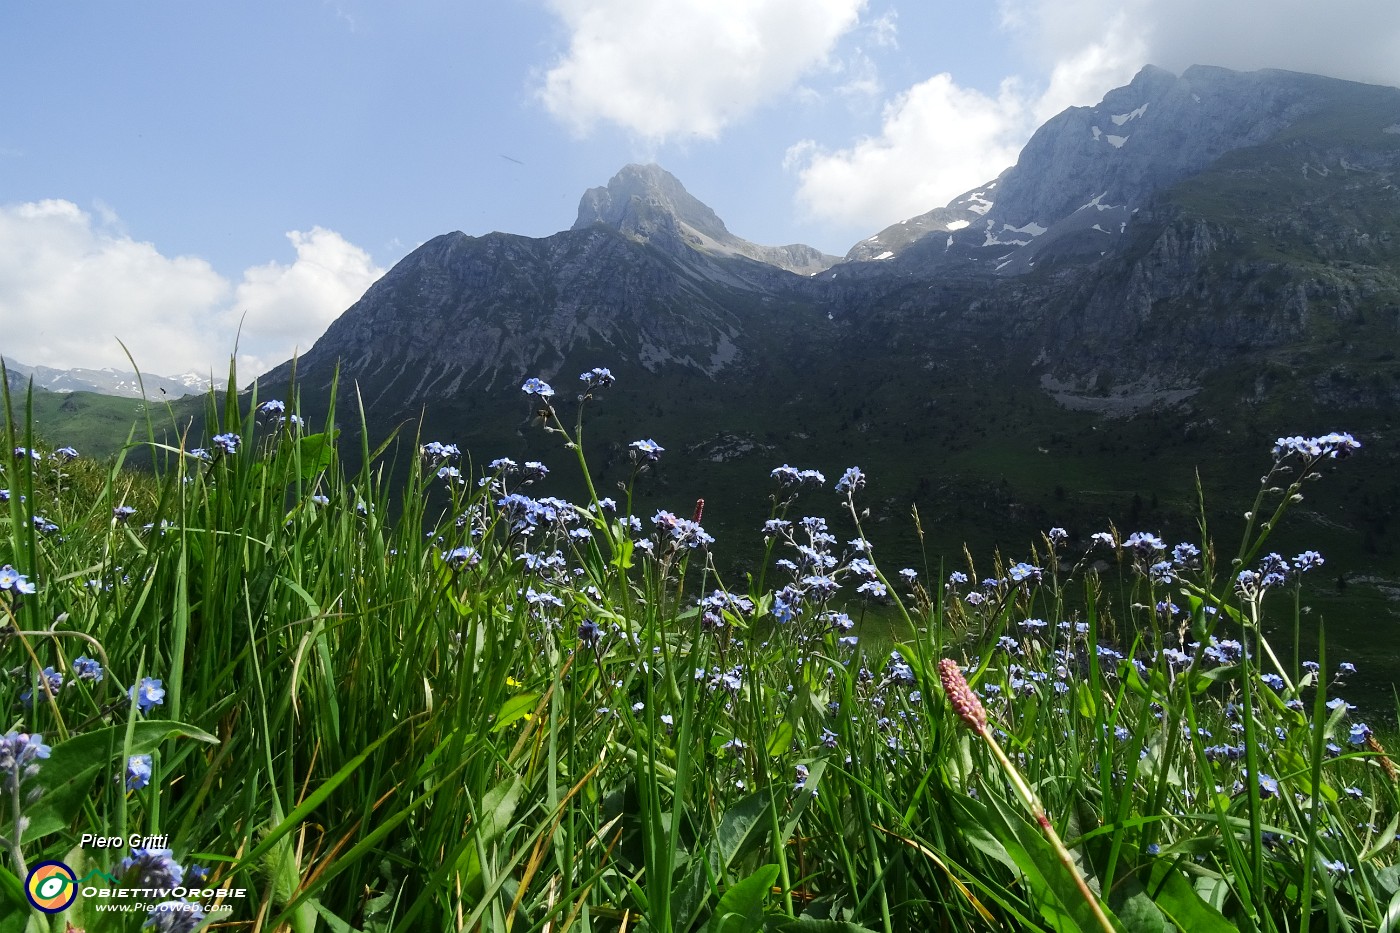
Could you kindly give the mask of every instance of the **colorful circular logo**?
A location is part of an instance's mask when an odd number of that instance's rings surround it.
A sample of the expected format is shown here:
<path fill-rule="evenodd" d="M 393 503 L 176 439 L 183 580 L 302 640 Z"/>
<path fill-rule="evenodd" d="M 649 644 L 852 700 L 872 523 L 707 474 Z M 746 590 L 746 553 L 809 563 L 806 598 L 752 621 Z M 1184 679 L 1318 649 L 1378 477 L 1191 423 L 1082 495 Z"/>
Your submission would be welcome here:
<path fill-rule="evenodd" d="M 78 891 L 77 879 L 73 871 L 62 861 L 46 861 L 36 865 L 30 870 L 26 879 L 25 892 L 30 903 L 38 910 L 49 913 L 58 913 L 68 908 L 76 898 Z"/>

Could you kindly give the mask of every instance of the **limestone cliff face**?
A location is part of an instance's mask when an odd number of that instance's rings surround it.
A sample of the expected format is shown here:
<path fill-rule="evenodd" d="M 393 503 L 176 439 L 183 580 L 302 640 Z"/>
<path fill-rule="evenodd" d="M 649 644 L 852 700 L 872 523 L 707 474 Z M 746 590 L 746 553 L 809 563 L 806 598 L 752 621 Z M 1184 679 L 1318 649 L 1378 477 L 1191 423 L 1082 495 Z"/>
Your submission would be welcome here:
<path fill-rule="evenodd" d="M 912 251 L 911 261 L 938 266 L 977 264 L 1000 274 L 1021 274 L 1048 260 L 1093 258 L 1115 248 L 1140 210 L 1147 208 L 1156 195 L 1208 168 L 1227 154 L 1263 144 L 1310 117 L 1325 112 L 1400 100 L 1400 91 L 1284 71 L 1239 72 L 1196 65 L 1179 76 L 1148 65 L 1128 85 L 1110 91 L 1097 106 L 1070 108 L 1045 123 L 1031 138 L 1015 164 L 996 179 L 931 212 L 892 226 L 852 249 L 847 260 L 890 260 Z"/>
<path fill-rule="evenodd" d="M 610 358 L 621 355 L 649 370 L 670 364 L 714 375 L 738 357 L 739 321 L 724 303 L 729 287 L 613 231 L 599 227 L 537 239 L 498 234 L 475 238 L 458 232 L 437 237 L 402 260 L 339 318 L 297 365 L 300 378 L 323 382 L 338 361 L 344 374 L 374 388 L 366 402 L 409 406 L 468 391 L 517 386 L 526 372 L 553 378 L 566 358 L 591 346 Z M 264 378 L 275 383 L 290 376 L 289 362 Z"/>
<path fill-rule="evenodd" d="M 675 177 L 658 166 L 631 164 L 623 168 L 606 186 L 588 189 L 582 198 L 573 230 L 583 230 L 595 224 L 603 224 L 633 238 L 670 250 L 691 250 L 719 257 L 744 257 L 791 272 L 806 275 L 821 271 L 839 262 L 839 257 L 827 255 L 807 245 L 765 246 L 752 243 L 732 234 L 713 210 L 692 196 Z"/>
<path fill-rule="evenodd" d="M 927 373 L 953 364 L 993 375 L 1032 373 L 1059 399 L 1137 384 L 1150 398 L 1180 397 L 1216 374 L 1271 367 L 1300 386 L 1342 366 L 1345 378 L 1327 382 L 1336 398 L 1400 399 L 1400 381 L 1369 377 L 1400 344 L 1400 91 L 1283 72 L 1239 73 L 1196 67 L 1179 76 L 1150 67 L 1095 107 L 1071 108 L 1036 132 L 1014 167 L 949 204 L 887 229 L 852 248 L 844 263 L 804 246 L 764 247 L 737 237 L 675 178 L 656 166 L 626 166 L 608 184 L 585 192 L 573 228 L 546 238 L 444 234 L 408 255 L 337 320 L 297 366 L 304 385 L 326 385 L 335 371 L 359 384 L 367 404 L 399 413 L 469 393 L 514 392 L 528 374 L 571 379 L 578 363 L 631 368 L 652 392 L 666 394 L 697 381 L 749 405 L 746 386 L 762 377 L 778 397 L 801 397 L 807 376 L 844 367 L 880 374 L 894 356 L 915 352 Z M 263 378 L 278 383 L 291 375 L 287 364 Z"/>

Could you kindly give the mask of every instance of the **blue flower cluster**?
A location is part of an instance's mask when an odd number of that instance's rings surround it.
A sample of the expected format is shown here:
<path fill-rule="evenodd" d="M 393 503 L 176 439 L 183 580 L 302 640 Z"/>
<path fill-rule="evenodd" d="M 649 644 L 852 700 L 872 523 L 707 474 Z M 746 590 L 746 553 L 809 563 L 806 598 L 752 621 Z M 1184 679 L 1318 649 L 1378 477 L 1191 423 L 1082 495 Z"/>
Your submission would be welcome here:
<path fill-rule="evenodd" d="M 665 449 L 652 439 L 641 439 L 628 444 L 633 460 L 640 463 L 653 463 L 659 460 L 661 454 Z"/>
<path fill-rule="evenodd" d="M 126 770 L 126 786 L 128 791 L 138 790 L 148 786 L 152 773 L 152 755 L 136 755 L 128 758 Z"/>
<path fill-rule="evenodd" d="M 21 574 L 10 565 L 7 564 L 0 568 L 0 592 L 8 592 L 17 596 L 24 595 L 33 595 L 36 591 L 36 587 L 25 575 Z"/>
<path fill-rule="evenodd" d="M 144 714 L 149 713 L 155 706 L 163 704 L 166 693 L 161 680 L 148 677 L 143 677 L 139 683 L 130 687 L 128 691 L 128 699 L 137 706 L 140 712 Z"/>
<path fill-rule="evenodd" d="M 187 871 L 175 858 L 171 849 L 136 848 L 119 863 L 114 872 L 123 887 L 167 890 L 183 887 Z M 206 916 L 200 904 L 181 898 L 168 900 L 155 905 L 143 927 L 152 929 L 160 933 L 190 933 L 200 927 Z M 205 883 L 207 872 L 193 865 L 189 871 L 190 883 L 196 885 Z"/>
<path fill-rule="evenodd" d="M 677 549 L 687 549 L 692 550 L 706 548 L 714 543 L 714 538 L 708 534 L 698 522 L 688 519 L 680 518 L 668 511 L 658 510 L 653 517 L 652 521 L 659 535 L 659 544 L 669 545 Z"/>
<path fill-rule="evenodd" d="M 1332 432 L 1318 437 L 1306 437 L 1298 436 L 1278 438 L 1273 449 L 1274 461 L 1280 462 L 1295 456 L 1308 463 L 1321 459 L 1342 459 L 1360 449 L 1362 445 L 1349 433 Z"/>
<path fill-rule="evenodd" d="M 772 470 L 770 476 L 784 486 L 794 486 L 810 484 L 820 487 L 825 484 L 825 478 L 820 471 L 813 469 L 799 470 L 786 464 Z"/>
<path fill-rule="evenodd" d="M 578 377 L 585 385 L 585 392 L 594 388 L 611 386 L 616 382 L 615 378 L 608 368 L 596 367 Z"/>
<path fill-rule="evenodd" d="M 49 759 L 51 747 L 44 744 L 42 735 L 12 731 L 0 737 L 0 789 L 12 792 L 17 791 L 22 784 L 39 773 L 41 760 Z"/>
<path fill-rule="evenodd" d="M 227 456 L 231 456 L 237 453 L 241 440 L 240 435 L 233 433 L 222 433 L 212 437 L 210 442 L 217 451 Z"/>

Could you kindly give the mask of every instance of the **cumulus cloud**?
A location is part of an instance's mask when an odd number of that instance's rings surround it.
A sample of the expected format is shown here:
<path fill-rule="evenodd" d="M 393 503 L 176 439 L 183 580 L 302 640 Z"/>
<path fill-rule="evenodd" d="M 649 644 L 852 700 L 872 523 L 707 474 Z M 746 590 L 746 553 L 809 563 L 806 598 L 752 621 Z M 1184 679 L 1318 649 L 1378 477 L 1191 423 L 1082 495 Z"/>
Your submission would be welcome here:
<path fill-rule="evenodd" d="M 273 262 L 247 269 L 237 289 L 227 323 L 243 325 L 239 353 L 248 355 L 248 362 L 262 372 L 296 353 L 305 352 L 339 314 L 355 302 L 385 270 L 375 266 L 369 254 L 331 230 L 316 226 L 309 232 L 292 231 L 286 234 L 296 252 L 296 260 L 289 265 Z"/>
<path fill-rule="evenodd" d="M 0 318 L 7 322 L 3 353 L 27 365 L 126 369 L 130 366 L 120 345 L 124 343 L 142 370 L 156 374 L 225 372 L 240 318 L 246 312 L 240 351 L 243 372 L 259 372 L 303 349 L 381 273 L 364 251 L 322 227 L 288 234 L 297 254 L 291 265 L 273 263 L 248 269 L 236 286 L 200 257 L 163 255 L 153 244 L 136 240 L 123 231 L 115 213 L 102 206 L 97 217 L 66 200 L 49 200 L 0 206 Z"/>
<path fill-rule="evenodd" d="M 211 315 L 230 295 L 229 285 L 207 262 L 193 257 L 165 257 L 152 244 L 137 241 L 100 225 L 91 215 L 69 201 L 49 200 L 0 207 L 0 315 L 7 323 L 4 353 L 32 366 L 128 366 L 117 340 L 123 340 L 142 364 L 160 373 L 168 364 L 189 365 L 214 359 L 205 326 Z"/>
<path fill-rule="evenodd" d="M 1012 162 L 1024 140 L 1029 111 L 1014 82 L 1005 82 L 996 98 L 959 86 L 944 72 L 914 86 L 884 107 L 881 133 L 838 151 L 826 151 L 810 139 L 789 148 L 785 163 L 800 174 L 799 203 L 808 214 L 839 223 L 865 224 L 875 229 L 942 204 L 995 175 Z"/>
<path fill-rule="evenodd" d="M 1111 89 L 1128 83 L 1140 68 L 1150 61 L 1146 38 L 1136 27 L 1136 18 L 1128 9 L 1103 10 L 1099 29 L 1093 34 L 1066 45 L 1065 50 L 1054 55 L 1048 69 L 1048 77 L 1043 88 L 1030 104 L 1036 127 L 1069 107 L 1096 103 Z"/>
<path fill-rule="evenodd" d="M 815 219 L 875 230 L 938 206 L 1009 167 L 1035 128 L 1069 106 L 1096 104 L 1108 90 L 1127 83 L 1144 64 L 1155 64 L 1180 73 L 1192 64 L 1211 64 L 1242 70 L 1279 68 L 1400 86 L 1400 5 L 1390 0 L 1356 0 L 1328 5 L 1302 0 L 1002 0 L 999 7 L 1002 28 L 1022 64 L 1021 72 L 1003 79 L 995 97 L 958 84 L 954 75 L 939 74 L 896 95 L 885 106 L 879 133 L 833 149 L 807 139 L 788 149 L 786 164 L 798 177 L 797 202 Z"/>
<path fill-rule="evenodd" d="M 716 137 L 726 126 L 792 87 L 804 73 L 824 64 L 839 38 L 857 24 L 866 0 L 548 0 L 570 34 L 568 51 L 545 73 L 539 96 L 549 111 L 582 134 L 600 122 L 614 123 L 652 142 L 678 136 Z"/>

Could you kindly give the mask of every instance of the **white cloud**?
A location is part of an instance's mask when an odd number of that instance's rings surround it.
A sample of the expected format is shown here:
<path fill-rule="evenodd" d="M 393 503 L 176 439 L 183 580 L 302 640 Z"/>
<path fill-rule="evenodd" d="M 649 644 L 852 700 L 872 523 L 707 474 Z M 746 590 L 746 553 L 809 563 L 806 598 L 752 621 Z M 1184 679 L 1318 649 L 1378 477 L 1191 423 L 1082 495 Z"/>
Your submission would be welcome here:
<path fill-rule="evenodd" d="M 898 41 L 897 10 L 890 9 L 867 24 L 866 30 L 873 45 L 880 47 L 898 48 Z"/>
<path fill-rule="evenodd" d="M 7 324 L 3 353 L 23 363 L 57 367 L 130 368 L 119 341 L 126 344 L 140 369 L 155 374 L 224 372 L 233 349 L 239 316 L 246 310 L 239 369 L 250 376 L 290 357 L 299 344 L 303 349 L 380 274 L 364 251 L 322 227 L 288 234 L 298 256 L 289 266 L 273 263 L 248 269 L 236 287 L 200 257 L 164 256 L 153 244 L 133 239 L 122 231 L 119 218 L 108 208 L 100 206 L 98 219 L 67 200 L 49 200 L 0 206 L 0 316 Z"/>
<path fill-rule="evenodd" d="M 1351 0 L 1344 4 L 1319 4 L 1312 0 L 1000 0 L 1000 24 L 1022 64 L 1021 73 L 1004 78 L 995 97 L 958 85 L 952 75 L 941 74 L 915 85 L 886 103 L 880 133 L 831 150 L 810 139 L 790 147 L 785 164 L 798 173 L 797 203 L 813 218 L 874 230 L 941 205 L 1013 164 L 1022 146 L 1037 127 L 1067 107 L 1097 103 L 1109 89 L 1126 84 L 1144 64 L 1156 64 L 1178 73 L 1199 62 L 1242 70 L 1273 68 L 1312 72 L 1354 80 L 1400 85 L 1400 4 L 1390 0 Z"/>
<path fill-rule="evenodd" d="M 821 220 L 875 230 L 942 205 L 1009 168 L 1037 126 L 1069 106 L 1092 104 L 1110 88 L 1127 82 L 1141 66 L 1146 46 L 1130 12 L 1146 0 L 1125 8 L 1116 0 L 1065 0 L 1055 8 L 1036 2 L 1002 4 L 1002 26 L 1044 60 L 1044 75 L 1035 83 L 1020 76 L 1005 77 L 994 96 L 958 84 L 950 73 L 939 74 L 909 88 L 885 105 L 880 133 L 831 152 L 809 139 L 789 148 L 785 165 L 799 174 L 797 200 L 804 213 Z"/>
<path fill-rule="evenodd" d="M 1400 85 L 1400 5 L 1391 0 L 1345 0 L 1339 3 L 1320 3 L 1308 0 L 1152 0 L 1149 61 L 1178 72 L 1193 64 L 1213 64 L 1243 70 L 1274 68 L 1316 73 L 1362 82 Z"/>
<path fill-rule="evenodd" d="M 57 366 L 128 366 L 117 340 L 125 342 L 142 367 L 163 374 L 169 365 L 184 366 L 215 359 L 206 326 L 210 315 L 231 293 L 228 284 L 207 262 L 192 257 L 164 257 L 152 244 L 140 242 L 95 224 L 92 216 L 66 200 L 47 200 L 0 207 L 0 315 L 7 323 L 4 353 L 26 364 Z"/>
<path fill-rule="evenodd" d="M 652 142 L 675 136 L 716 137 L 724 127 L 792 87 L 803 74 L 824 64 L 839 38 L 856 25 L 866 0 L 549 0 L 549 5 L 563 21 L 570 35 L 569 50 L 544 76 L 540 97 L 550 112 L 582 134 L 600 122 L 614 123 Z"/>
<path fill-rule="evenodd" d="M 1001 0 L 1002 23 L 1022 51 L 1047 72 L 1078 69 L 1087 75 L 1098 67 L 1101 84 L 1090 89 L 1095 100 L 1148 62 L 1179 73 L 1194 64 L 1216 65 L 1238 70 L 1273 68 L 1316 73 L 1351 80 L 1400 85 L 1400 5 L 1390 0 L 1347 0 L 1343 3 L 1321 4 L 1311 0 Z"/>
<path fill-rule="evenodd" d="M 1129 13 L 1121 9 L 1115 12 L 1105 11 L 1097 34 L 1071 46 L 1069 51 L 1055 55 L 1046 85 L 1032 105 L 1035 123 L 1039 125 L 1069 107 L 1096 103 L 1111 89 L 1128 83 L 1140 68 L 1149 61 L 1145 34 L 1136 31 Z"/>
<path fill-rule="evenodd" d="M 375 266 L 369 254 L 331 230 L 315 226 L 309 233 L 293 231 L 286 234 L 298 254 L 291 266 L 273 262 L 245 270 L 227 322 L 236 327 L 241 319 L 240 355 L 247 354 L 247 365 L 254 366 L 259 373 L 289 358 L 295 352 L 306 352 L 338 315 L 361 297 L 368 287 L 385 272 Z"/>
<path fill-rule="evenodd" d="M 1012 163 L 1024 138 L 1029 116 L 1027 104 L 1013 82 L 1006 82 L 996 98 L 957 85 L 946 72 L 915 85 L 886 106 L 880 135 L 863 139 L 850 147 L 830 153 L 808 139 L 788 149 L 786 165 L 800 174 L 799 201 L 806 213 L 826 220 L 879 228 L 897 220 L 922 213 L 987 180 Z"/>
<path fill-rule="evenodd" d="M 883 87 L 876 64 L 862 49 L 857 48 L 846 59 L 832 70 L 841 79 L 835 88 L 836 93 L 847 98 L 877 98 L 883 91 Z"/>

